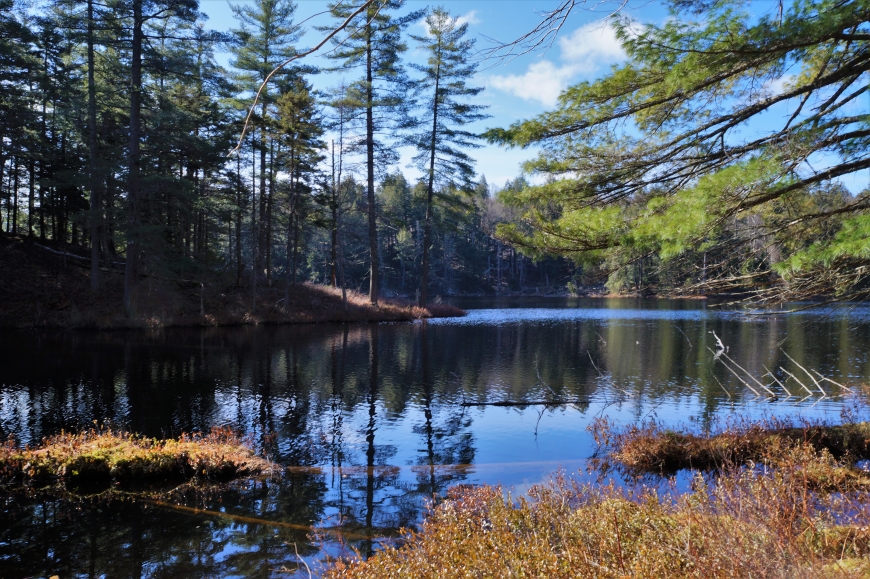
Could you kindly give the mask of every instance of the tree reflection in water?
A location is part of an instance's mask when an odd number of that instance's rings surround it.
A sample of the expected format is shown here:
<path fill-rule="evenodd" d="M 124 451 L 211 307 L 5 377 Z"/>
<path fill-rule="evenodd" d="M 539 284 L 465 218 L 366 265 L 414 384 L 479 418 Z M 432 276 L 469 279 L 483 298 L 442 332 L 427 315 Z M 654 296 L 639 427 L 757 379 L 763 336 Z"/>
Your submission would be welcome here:
<path fill-rule="evenodd" d="M 220 494 L 187 490 L 176 492 L 169 503 L 213 512 L 205 515 L 129 498 L 61 499 L 51 492 L 25 496 L 6 490 L 0 517 L 0 576 L 60 575 L 143 577 L 236 576 L 283 576 L 297 568 L 296 548 L 309 562 L 354 547 L 366 556 L 378 550 L 379 540 L 419 521 L 427 501 L 459 483 L 504 482 L 505 473 L 486 466 L 499 452 L 518 462 L 590 456 L 591 441 L 583 435 L 585 421 L 612 400 L 612 384 L 631 395 L 626 405 L 606 407 L 628 421 L 672 402 L 675 416 L 710 420 L 733 405 L 749 404 L 752 396 L 733 383 L 725 369 L 711 365 L 706 347 L 714 330 L 746 368 L 761 376 L 765 368 L 790 367 L 780 350 L 836 379 L 867 375 L 870 325 L 847 317 L 753 320 L 706 314 L 702 305 L 651 304 L 635 319 L 601 301 L 600 313 L 563 318 L 512 321 L 509 311 L 494 312 L 490 319 L 406 324 L 230 328 L 122 333 L 5 332 L 0 337 L 0 434 L 28 444 L 60 431 L 89 427 L 97 420 L 149 436 L 164 437 L 228 424 L 248 434 L 256 446 L 289 470 L 280 479 L 237 483 Z M 541 427 L 553 426 L 548 445 L 533 444 L 535 411 L 463 407 L 466 401 L 535 400 L 551 396 L 542 381 L 560 398 L 583 401 L 576 410 L 547 413 Z M 342 530 L 347 538 L 325 533 L 323 542 L 309 540 L 308 527 Z M 823 404 L 840 404 L 833 396 Z"/>

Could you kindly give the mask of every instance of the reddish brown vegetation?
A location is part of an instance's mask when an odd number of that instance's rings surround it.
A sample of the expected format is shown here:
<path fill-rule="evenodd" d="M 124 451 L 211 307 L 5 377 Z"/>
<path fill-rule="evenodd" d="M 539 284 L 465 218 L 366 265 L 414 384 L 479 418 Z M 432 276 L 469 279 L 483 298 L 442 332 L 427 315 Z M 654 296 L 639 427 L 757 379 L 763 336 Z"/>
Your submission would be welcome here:
<path fill-rule="evenodd" d="M 516 501 L 494 487 L 457 488 L 433 510 L 419 532 L 406 532 L 402 546 L 387 548 L 367 561 L 341 561 L 326 572 L 326 579 L 478 577 L 499 578 L 716 578 L 751 577 L 759 579 L 870 577 L 870 517 L 867 474 L 854 467 L 854 461 L 867 449 L 868 424 L 834 426 L 772 423 L 737 425 L 714 435 L 675 433 L 653 426 L 616 431 L 599 422 L 596 435 L 604 443 L 608 458 L 636 471 L 688 464 L 716 468 L 715 475 L 695 475 L 691 492 L 664 494 L 643 486 L 628 491 L 615 486 L 582 485 L 561 477 L 532 489 L 528 497 Z"/>

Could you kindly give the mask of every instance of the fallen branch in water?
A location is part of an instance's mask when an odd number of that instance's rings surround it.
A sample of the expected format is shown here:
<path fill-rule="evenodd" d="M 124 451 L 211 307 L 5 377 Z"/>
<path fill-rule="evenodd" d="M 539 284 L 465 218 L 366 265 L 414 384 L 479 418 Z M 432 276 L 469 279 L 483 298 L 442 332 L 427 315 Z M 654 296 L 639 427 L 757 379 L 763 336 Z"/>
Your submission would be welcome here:
<path fill-rule="evenodd" d="M 468 407 L 483 407 L 487 406 L 500 407 L 514 407 L 537 406 L 563 406 L 567 405 L 580 404 L 585 401 L 578 399 L 576 400 L 546 400 L 524 401 L 507 401 L 485 402 L 462 402 L 459 406 Z"/>

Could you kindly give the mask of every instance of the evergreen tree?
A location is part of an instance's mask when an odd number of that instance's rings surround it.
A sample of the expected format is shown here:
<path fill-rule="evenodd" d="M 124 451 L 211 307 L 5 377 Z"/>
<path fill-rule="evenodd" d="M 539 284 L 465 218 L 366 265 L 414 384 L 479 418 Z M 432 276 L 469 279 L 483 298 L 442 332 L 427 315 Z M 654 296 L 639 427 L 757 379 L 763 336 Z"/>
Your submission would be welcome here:
<path fill-rule="evenodd" d="M 273 69 L 296 53 L 294 45 L 301 37 L 301 28 L 293 20 L 297 6 L 290 0 L 257 0 L 251 5 L 231 5 L 235 15 L 242 27 L 232 30 L 235 39 L 230 48 L 235 58 L 230 64 L 241 72 L 239 77 L 243 90 L 256 91 Z M 267 172 L 267 155 L 270 150 L 268 131 L 269 108 L 275 103 L 267 85 L 261 94 L 260 117 L 253 119 L 260 129 L 260 139 L 256 146 L 259 152 L 259 201 L 256 200 L 256 191 L 252 191 L 253 202 L 251 216 L 253 258 L 252 265 L 252 304 L 256 304 L 257 284 L 262 268 L 262 259 L 267 261 L 267 277 L 271 280 L 272 214 L 274 185 L 274 170 L 270 167 Z M 292 74 L 293 70 L 287 69 L 282 74 Z"/>
<path fill-rule="evenodd" d="M 433 195 L 436 183 L 462 187 L 470 191 L 473 187 L 473 159 L 461 149 L 478 147 L 478 136 L 464 129 L 468 124 L 487 118 L 482 112 L 485 106 L 469 104 L 466 100 L 479 94 L 484 88 L 466 86 L 466 80 L 473 76 L 477 67 L 472 54 L 474 40 L 464 39 L 469 24 L 458 25 L 457 20 L 442 8 L 437 8 L 425 17 L 429 36 L 412 36 L 429 56 L 426 65 L 412 65 L 424 75 L 418 84 L 419 92 L 430 91 L 432 97 L 427 97 L 425 117 L 419 123 L 421 131 L 410 139 L 418 151 L 414 159 L 415 164 L 426 176 L 426 215 L 424 228 L 422 275 L 419 306 L 426 307 L 429 276 L 429 249 L 431 237 Z"/>
<path fill-rule="evenodd" d="M 640 26 L 623 17 L 613 23 L 629 59 L 596 82 L 584 82 L 562 93 L 557 110 L 488 134 L 491 140 L 511 146 L 540 146 L 543 152 L 526 168 L 547 178 L 546 183 L 505 197 L 522 210 L 527 231 L 514 224 L 500 229 L 504 238 L 542 252 L 624 267 L 654 255 L 664 263 L 684 260 L 696 268 L 693 283 L 698 290 L 759 290 L 754 295 L 777 302 L 823 294 L 845 297 L 866 293 L 867 239 L 870 234 L 870 197 L 866 192 L 832 203 L 828 192 L 839 179 L 870 167 L 870 134 L 867 115 L 853 109 L 867 89 L 862 80 L 870 71 L 867 3 L 826 0 L 795 1 L 770 14 L 754 15 L 737 2 L 671 1 L 672 17 L 661 25 Z M 833 235 L 818 237 L 821 223 L 838 224 Z"/>
<path fill-rule="evenodd" d="M 335 41 L 336 47 L 329 57 L 340 62 L 340 70 L 360 70 L 362 78 L 351 87 L 358 100 L 357 106 L 364 111 L 364 137 L 361 143 L 364 149 L 366 171 L 367 205 L 370 274 L 369 297 L 372 304 L 377 304 L 379 297 L 379 266 L 375 177 L 378 170 L 384 171 L 387 165 L 395 161 L 395 151 L 378 137 L 389 137 L 407 126 L 408 80 L 399 62 L 400 56 L 407 48 L 401 37 L 402 30 L 422 17 L 424 11 L 415 11 L 402 17 L 394 18 L 389 12 L 401 9 L 405 0 L 385 0 L 385 2 L 373 4 L 355 18 L 351 26 L 353 30 L 347 38 Z M 332 13 L 337 19 L 346 20 L 354 11 L 353 7 L 338 3 L 331 6 Z"/>
<path fill-rule="evenodd" d="M 282 88 L 282 95 L 278 98 L 279 126 L 284 138 L 285 152 L 285 167 L 290 176 L 288 206 L 288 220 L 286 240 L 285 304 L 289 302 L 291 284 L 296 285 L 300 231 L 304 223 L 305 211 L 308 205 L 309 194 L 313 188 L 313 176 L 319 163 L 324 159 L 322 152 L 326 145 L 321 140 L 324 130 L 317 103 L 309 85 L 300 77 L 295 77 Z"/>

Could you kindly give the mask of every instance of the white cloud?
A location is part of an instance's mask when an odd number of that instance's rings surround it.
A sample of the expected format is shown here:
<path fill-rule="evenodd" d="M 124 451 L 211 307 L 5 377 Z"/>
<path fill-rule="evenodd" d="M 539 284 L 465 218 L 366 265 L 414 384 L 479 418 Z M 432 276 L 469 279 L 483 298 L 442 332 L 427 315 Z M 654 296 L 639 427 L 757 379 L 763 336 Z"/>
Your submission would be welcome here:
<path fill-rule="evenodd" d="M 489 85 L 497 89 L 528 101 L 537 101 L 548 107 L 555 106 L 559 94 L 567 88 L 579 75 L 593 73 L 608 65 L 624 60 L 626 56 L 614 31 L 605 21 L 595 21 L 579 28 L 570 34 L 559 39 L 560 57 L 561 64 L 557 65 L 548 60 L 539 61 L 530 65 L 525 73 L 518 75 L 497 75 L 489 77 Z"/>
<path fill-rule="evenodd" d="M 559 39 L 562 60 L 574 65 L 584 72 L 592 72 L 605 65 L 610 65 L 625 59 L 626 54 L 616 36 L 614 29 L 605 21 L 596 21 L 580 27 L 568 36 L 564 36 Z"/>
<path fill-rule="evenodd" d="M 543 60 L 530 65 L 527 71 L 521 75 L 491 76 L 488 85 L 528 101 L 538 101 L 546 106 L 554 106 L 560 93 L 567 87 L 570 79 L 576 72 L 572 66 L 558 67 L 548 60 Z"/>
<path fill-rule="evenodd" d="M 792 74 L 786 74 L 778 78 L 771 80 L 765 83 L 764 88 L 765 92 L 769 92 L 771 96 L 777 96 L 785 92 L 796 77 Z"/>
<path fill-rule="evenodd" d="M 476 10 L 472 10 L 465 15 L 459 16 L 456 20 L 456 25 L 461 26 L 464 24 L 471 26 L 479 24 L 482 21 L 478 18 Z"/>

